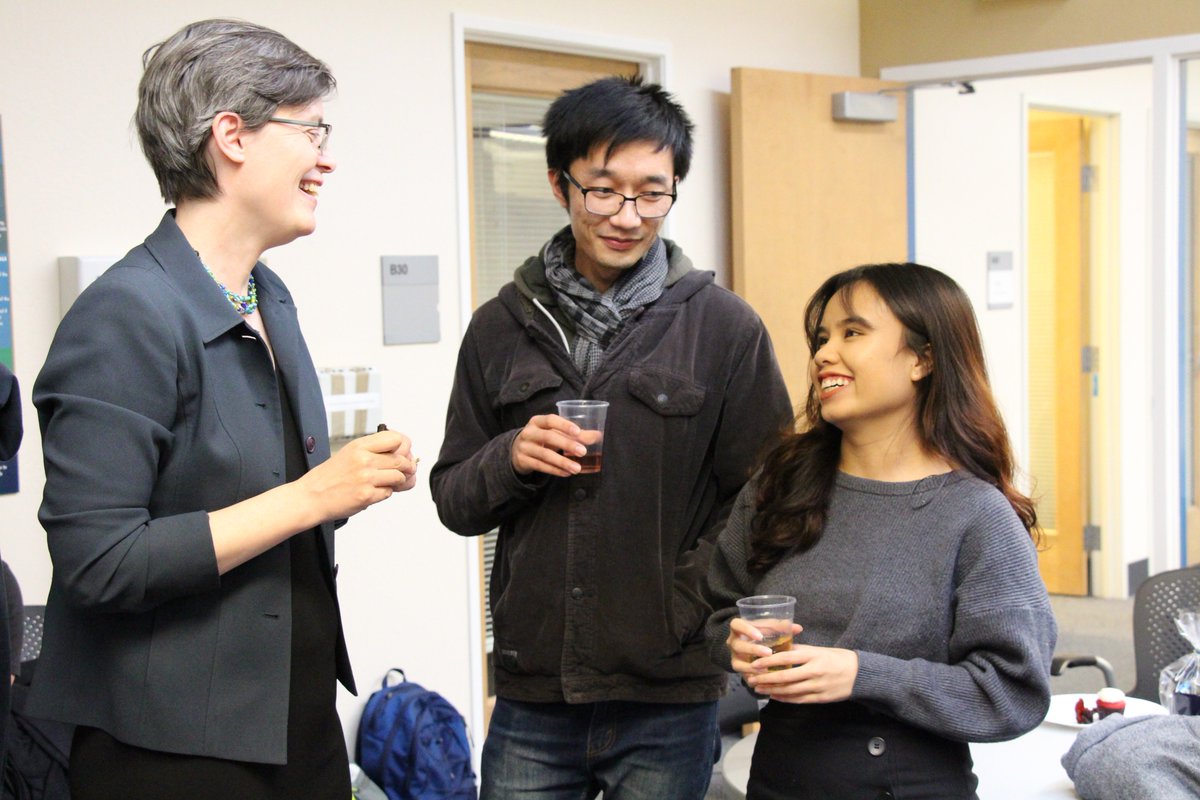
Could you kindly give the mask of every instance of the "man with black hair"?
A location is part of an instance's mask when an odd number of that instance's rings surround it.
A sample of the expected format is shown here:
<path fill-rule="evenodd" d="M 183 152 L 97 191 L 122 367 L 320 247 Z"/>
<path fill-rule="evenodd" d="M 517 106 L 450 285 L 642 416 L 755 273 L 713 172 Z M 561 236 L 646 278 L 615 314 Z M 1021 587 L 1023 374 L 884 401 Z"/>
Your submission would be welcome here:
<path fill-rule="evenodd" d="M 475 313 L 462 343 L 441 456 L 430 477 L 442 522 L 462 536 L 500 529 L 491 586 L 497 702 L 482 755 L 482 799 L 591 797 L 699 799 L 705 795 L 716 753 L 716 704 L 727 679 L 707 658 L 702 625 L 710 612 L 699 594 L 717 532 L 767 440 L 791 422 L 791 407 L 766 330 L 749 305 L 713 282 L 713 273 L 696 270 L 677 245 L 657 235 L 691 163 L 693 127 L 685 112 L 660 86 L 610 77 L 567 92 L 553 103 L 544 119 L 549 183 L 571 222 L 517 270 L 513 281 Z M 581 475 L 581 431 L 554 412 L 557 400 L 580 398 L 609 401 L 602 471 Z"/>

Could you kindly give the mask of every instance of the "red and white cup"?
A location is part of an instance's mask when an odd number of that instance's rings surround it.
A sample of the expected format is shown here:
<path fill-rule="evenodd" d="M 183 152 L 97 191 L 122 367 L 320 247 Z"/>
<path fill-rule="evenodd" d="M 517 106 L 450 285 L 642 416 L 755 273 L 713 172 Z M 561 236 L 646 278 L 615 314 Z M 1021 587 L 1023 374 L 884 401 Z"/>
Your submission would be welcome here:
<path fill-rule="evenodd" d="M 1097 694 L 1096 719 L 1103 719 L 1112 714 L 1123 714 L 1126 706 L 1125 694 L 1122 690 L 1110 687 L 1106 687 Z"/>

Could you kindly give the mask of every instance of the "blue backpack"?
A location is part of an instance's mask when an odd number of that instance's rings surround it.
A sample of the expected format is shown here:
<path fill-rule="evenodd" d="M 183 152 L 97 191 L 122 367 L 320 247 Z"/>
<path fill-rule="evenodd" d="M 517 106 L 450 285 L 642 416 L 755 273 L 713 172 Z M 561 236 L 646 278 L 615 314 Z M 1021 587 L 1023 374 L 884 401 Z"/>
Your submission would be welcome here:
<path fill-rule="evenodd" d="M 356 761 L 367 775 L 382 788 L 390 800 L 474 800 L 477 796 L 470 746 L 464 719 L 453 706 L 439 694 L 408 681 L 402 669 L 390 669 L 383 680 L 381 689 L 370 695 L 360 722 L 356 746 Z M 389 683 L 394 673 L 399 674 L 397 683 Z"/>

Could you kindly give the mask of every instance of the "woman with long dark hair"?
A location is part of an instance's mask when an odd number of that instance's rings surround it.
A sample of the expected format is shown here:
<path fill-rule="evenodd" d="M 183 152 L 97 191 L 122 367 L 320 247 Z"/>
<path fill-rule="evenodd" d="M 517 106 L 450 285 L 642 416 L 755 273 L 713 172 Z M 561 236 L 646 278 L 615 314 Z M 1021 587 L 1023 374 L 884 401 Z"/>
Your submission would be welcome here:
<path fill-rule="evenodd" d="M 1008 436 L 990 390 L 977 324 L 968 297 L 952 279 L 932 268 L 910 263 L 852 268 L 827 280 L 808 303 L 805 317 L 812 384 L 802 421 L 768 455 L 760 472 L 744 489 L 718 542 L 708 577 L 707 597 L 715 610 L 706 629 L 714 660 L 740 673 L 753 690 L 767 697 L 747 791 L 751 800 L 815 798 L 975 798 L 976 783 L 967 742 L 1010 739 L 1039 725 L 1049 705 L 1049 666 L 1057 631 L 1035 558 L 1036 515 L 1032 501 L 1013 485 L 1014 464 Z M 795 646 L 774 655 L 755 627 L 737 617 L 735 600 L 754 593 L 796 596 Z"/>

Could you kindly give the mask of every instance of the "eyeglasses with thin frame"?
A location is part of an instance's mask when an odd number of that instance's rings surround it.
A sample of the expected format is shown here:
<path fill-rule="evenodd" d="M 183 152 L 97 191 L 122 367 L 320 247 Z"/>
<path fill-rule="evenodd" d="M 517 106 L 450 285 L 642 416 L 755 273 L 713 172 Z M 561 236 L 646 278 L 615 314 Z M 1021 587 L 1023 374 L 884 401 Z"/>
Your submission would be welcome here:
<path fill-rule="evenodd" d="M 626 196 L 610 188 L 602 187 L 583 187 L 568 171 L 562 171 L 565 176 L 583 195 L 585 208 L 588 212 L 602 216 L 617 216 L 626 202 L 633 202 L 637 214 L 644 219 L 654 219 L 666 216 L 671 209 L 677 197 L 677 191 L 668 192 L 656 191 L 644 192 L 634 196 Z"/>
<path fill-rule="evenodd" d="M 309 121 L 275 117 L 270 117 L 267 121 L 283 124 L 302 126 L 308 129 L 306 132 L 310 139 L 317 148 L 318 152 L 323 153 L 325 149 L 332 131 L 331 123 Z"/>

